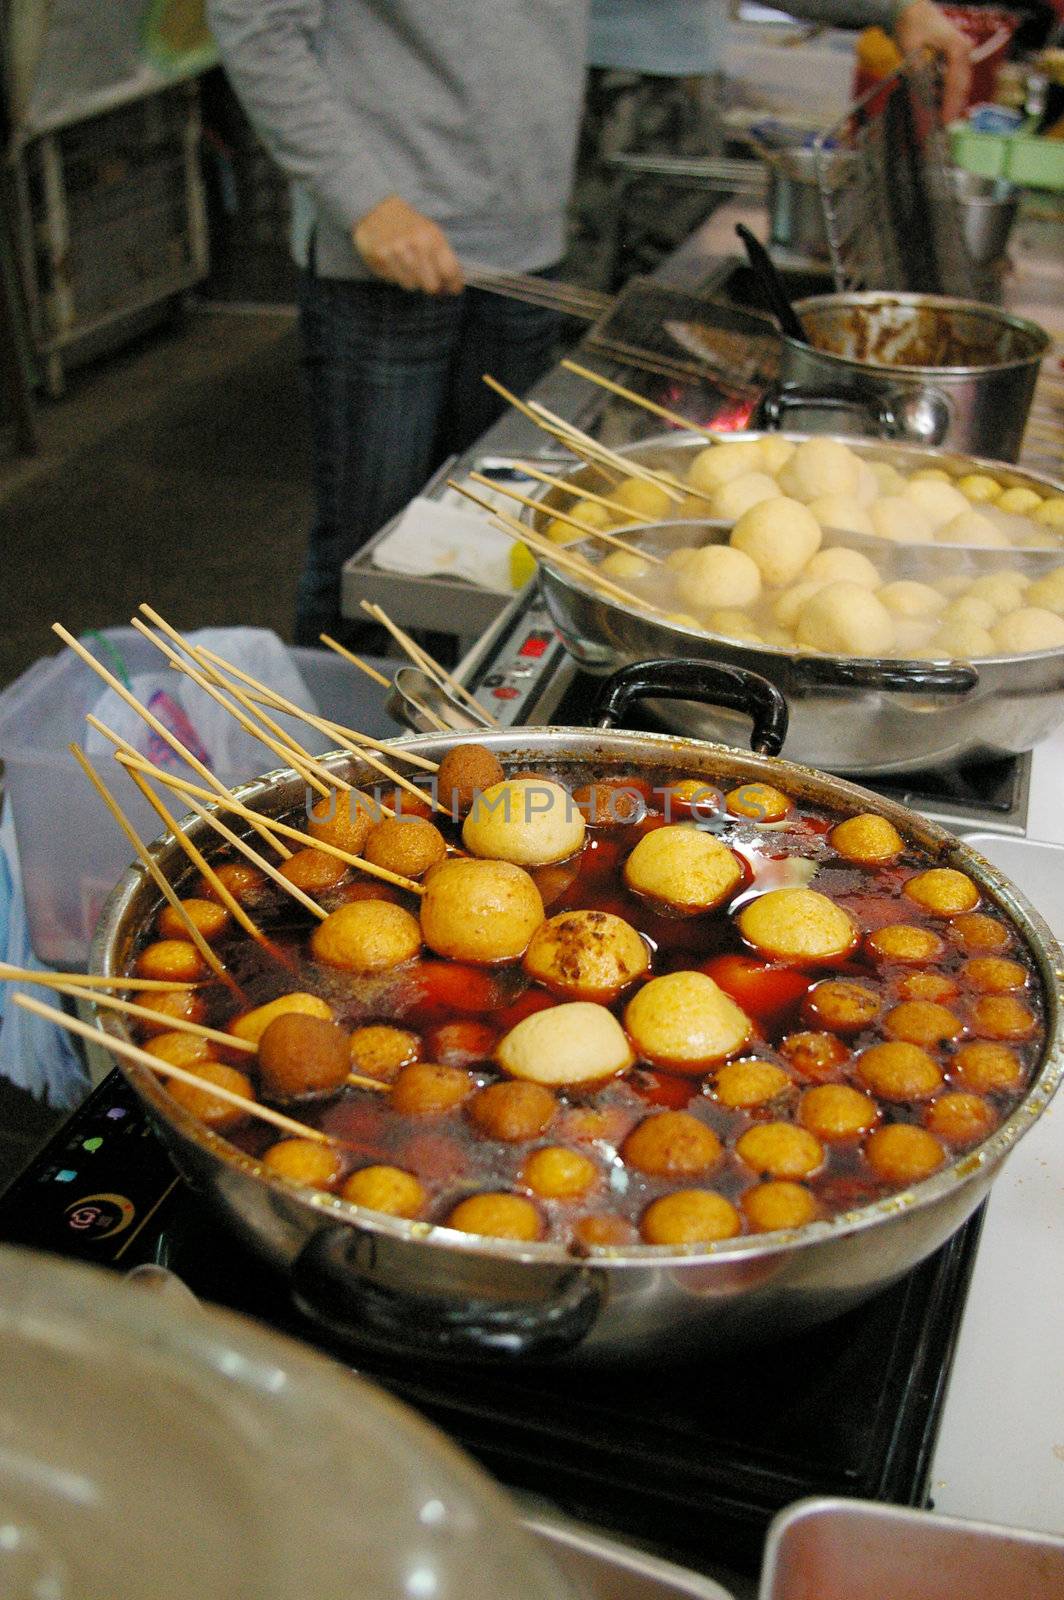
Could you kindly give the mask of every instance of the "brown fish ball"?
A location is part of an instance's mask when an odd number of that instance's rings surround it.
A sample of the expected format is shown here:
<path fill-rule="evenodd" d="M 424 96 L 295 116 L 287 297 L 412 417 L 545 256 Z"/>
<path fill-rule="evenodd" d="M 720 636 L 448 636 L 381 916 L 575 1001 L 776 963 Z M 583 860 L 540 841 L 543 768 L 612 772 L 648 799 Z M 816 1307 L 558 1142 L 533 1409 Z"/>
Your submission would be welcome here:
<path fill-rule="evenodd" d="M 312 807 L 307 819 L 307 830 L 311 838 L 359 856 L 367 836 L 380 815 L 379 807 L 373 799 L 357 790 L 337 790 L 319 799 Z"/>
<path fill-rule="evenodd" d="M 971 1030 L 982 1037 L 994 1040 L 1022 1040 L 1028 1038 L 1037 1030 L 1037 1020 L 1031 1008 L 1013 994 L 986 994 L 978 997 L 971 1006 L 969 1016 Z"/>
<path fill-rule="evenodd" d="M 149 979 L 171 981 L 176 983 L 197 981 L 205 977 L 208 970 L 206 964 L 196 947 L 185 938 L 169 938 L 159 940 L 145 947 L 137 958 L 134 969 L 136 975 Z"/>
<path fill-rule="evenodd" d="M 503 780 L 504 771 L 496 756 L 484 746 L 474 743 L 455 745 L 443 756 L 437 775 L 437 794 L 444 811 L 456 820 L 465 817 L 471 808 L 475 797 Z"/>
<path fill-rule="evenodd" d="M 520 960 L 545 916 L 541 896 L 528 872 L 506 861 L 458 859 L 445 861 L 430 873 L 420 908 L 421 930 L 427 945 L 439 955 L 482 965 Z"/>
<path fill-rule="evenodd" d="M 872 956 L 884 961 L 911 964 L 917 964 L 936 959 L 945 948 L 942 940 L 936 933 L 929 929 L 909 924 L 892 924 L 876 930 L 867 936 L 866 946 Z"/>
<path fill-rule="evenodd" d="M 958 915 L 951 920 L 948 931 L 950 938 L 967 951 L 981 954 L 1001 951 L 1009 946 L 1011 938 L 1008 928 L 999 920 L 984 913 L 975 912 Z"/>
<path fill-rule="evenodd" d="M 275 1018 L 264 1031 L 259 1041 L 258 1054 L 262 1091 L 271 1098 L 291 1099 L 315 1098 L 336 1093 L 346 1081 L 350 1069 L 348 1037 L 335 1022 L 311 1016 L 290 1013 Z"/>
<path fill-rule="evenodd" d="M 419 1034 L 385 1024 L 373 1024 L 354 1029 L 349 1040 L 349 1055 L 351 1071 L 386 1082 L 393 1082 L 402 1068 L 418 1060 L 421 1053 L 421 1042 Z"/>
<path fill-rule="evenodd" d="M 783 888 L 761 894 L 742 908 L 737 919 L 739 930 L 748 943 L 765 954 L 785 961 L 814 962 L 834 959 L 848 952 L 857 941 L 857 931 L 848 913 L 825 895 L 807 888 Z"/>
<path fill-rule="evenodd" d="M 824 1143 L 846 1143 L 861 1137 L 874 1128 L 879 1119 L 879 1112 L 875 1102 L 870 1096 L 846 1084 L 823 1084 L 805 1091 L 799 1105 L 798 1116 L 800 1123 Z"/>
<path fill-rule="evenodd" d="M 857 1033 L 871 1026 L 879 1014 L 882 1002 L 879 992 L 868 985 L 850 979 L 828 979 L 818 983 L 809 990 L 803 1000 L 801 1010 L 802 1019 L 812 1029 L 824 1029 L 842 1034 Z"/>
<path fill-rule="evenodd" d="M 267 882 L 265 875 L 258 869 L 243 860 L 214 866 L 216 877 L 233 898 L 241 905 L 252 905 L 263 898 L 266 892 Z M 202 877 L 197 881 L 196 896 L 221 903 L 221 898 L 215 885 L 210 879 Z"/>
<path fill-rule="evenodd" d="M 200 1062 L 213 1059 L 217 1052 L 218 1047 L 210 1041 L 193 1034 L 175 1031 L 161 1033 L 147 1041 L 143 1047 L 148 1053 L 169 1064 L 190 1069 Z"/>
<path fill-rule="evenodd" d="M 524 1197 L 504 1192 L 485 1192 L 467 1198 L 454 1207 L 446 1219 L 446 1226 L 465 1232 L 490 1237 L 529 1242 L 537 1241 L 543 1234 L 543 1224 L 534 1204 Z"/>
<path fill-rule="evenodd" d="M 749 782 L 729 791 L 725 797 L 726 810 L 732 815 L 763 823 L 771 823 L 781 821 L 793 811 L 793 803 L 789 796 L 771 785 L 761 782 Z"/>
<path fill-rule="evenodd" d="M 817 1219 L 820 1213 L 818 1202 L 810 1190 L 802 1185 L 789 1180 L 772 1180 L 755 1185 L 740 1196 L 740 1206 L 749 1227 L 755 1232 L 769 1232 L 799 1228 Z"/>
<path fill-rule="evenodd" d="M 563 912 L 542 923 L 533 935 L 523 962 L 527 974 L 553 992 L 577 1000 L 609 1002 L 650 967 L 648 946 L 633 927 L 621 917 L 597 909 L 580 909 Z"/>
<path fill-rule="evenodd" d="M 737 1109 L 761 1105 L 775 1099 L 789 1088 L 791 1080 L 783 1069 L 770 1062 L 752 1059 L 728 1063 L 719 1069 L 714 1079 L 714 1094 L 719 1103 L 733 1109 Z"/>
<path fill-rule="evenodd" d="M 975 1040 L 961 1046 L 953 1056 L 950 1066 L 951 1078 L 968 1090 L 978 1093 L 1013 1092 L 1022 1086 L 1025 1075 L 1023 1063 L 1017 1053 L 1006 1044 L 987 1040 Z"/>
<path fill-rule="evenodd" d="M 310 895 L 319 894 L 336 887 L 343 881 L 348 871 L 347 865 L 333 856 L 311 846 L 297 851 L 287 860 L 280 864 L 279 871 L 287 880 Z"/>
<path fill-rule="evenodd" d="M 552 1092 L 542 1084 L 522 1081 L 495 1082 L 479 1090 L 468 1103 L 467 1111 L 474 1124 L 489 1137 L 511 1143 L 524 1142 L 543 1135 L 553 1119 L 557 1108 L 557 1102 Z"/>
<path fill-rule="evenodd" d="M 219 1132 L 237 1127 L 246 1120 L 248 1112 L 209 1091 L 213 1084 L 251 1101 L 256 1099 L 254 1088 L 249 1078 L 241 1071 L 213 1060 L 205 1060 L 187 1069 L 194 1072 L 198 1081 L 196 1085 L 172 1080 L 167 1083 L 167 1091 L 174 1100 L 209 1128 Z"/>
<path fill-rule="evenodd" d="M 829 842 L 844 859 L 860 865 L 877 866 L 889 863 L 897 859 L 904 849 L 904 842 L 897 830 L 887 819 L 873 813 L 862 813 L 847 819 L 833 828 L 829 834 Z"/>
<path fill-rule="evenodd" d="M 462 1069 L 435 1063 L 420 1062 L 405 1066 L 395 1080 L 390 1097 L 391 1108 L 401 1115 L 416 1116 L 439 1116 L 457 1108 L 474 1092 L 476 1086 L 473 1078 Z"/>
<path fill-rule="evenodd" d="M 971 912 L 978 904 L 980 896 L 976 884 L 962 872 L 951 868 L 933 868 L 913 876 L 904 885 L 903 894 L 931 915 L 951 918 L 963 913 Z"/>
<path fill-rule="evenodd" d="M 964 1031 L 961 1019 L 947 1007 L 932 1001 L 918 999 L 903 1001 L 889 1010 L 883 1020 L 883 1030 L 891 1038 L 926 1047 L 940 1045 L 957 1037 Z"/>
<path fill-rule="evenodd" d="M 421 947 L 421 933 L 417 920 L 402 907 L 385 901 L 368 900 L 347 903 L 332 913 L 313 930 L 309 945 L 314 959 L 334 967 L 361 975 L 384 971 L 412 959 Z"/>
<path fill-rule="evenodd" d="M 941 1142 L 928 1130 L 913 1124 L 896 1123 L 875 1129 L 865 1144 L 865 1156 L 876 1175 L 884 1181 L 897 1185 L 919 1182 L 940 1168 L 946 1160 L 946 1151 Z"/>
<path fill-rule="evenodd" d="M 816 1031 L 801 1031 L 787 1035 L 780 1043 L 780 1051 L 793 1069 L 803 1078 L 818 1083 L 838 1078 L 842 1066 L 849 1058 L 848 1048 L 833 1034 Z"/>
<path fill-rule="evenodd" d="M 921 971 L 906 974 L 897 984 L 897 993 L 901 999 L 913 1001 L 929 1001 L 937 1003 L 943 1003 L 956 997 L 959 991 L 957 983 L 951 978 L 942 973 Z"/>
<path fill-rule="evenodd" d="M 704 1123 L 690 1113 L 681 1111 L 663 1111 L 645 1118 L 627 1135 L 621 1147 L 621 1155 L 627 1164 L 649 1175 L 671 1177 L 693 1176 L 708 1171 L 721 1160 L 723 1149 L 715 1133 Z"/>
<path fill-rule="evenodd" d="M 365 859 L 378 866 L 411 879 L 418 879 L 432 867 L 443 860 L 448 852 L 446 842 L 435 824 L 418 817 L 402 817 L 396 816 L 377 823 L 366 838 L 363 853 Z"/>
<path fill-rule="evenodd" d="M 992 1132 L 997 1123 L 996 1114 L 987 1101 L 977 1094 L 960 1091 L 945 1094 L 935 1100 L 924 1114 L 925 1125 L 932 1134 L 951 1147 L 964 1148 L 981 1141 Z"/>
<path fill-rule="evenodd" d="M 267 1149 L 262 1158 L 263 1165 L 273 1174 L 304 1186 L 327 1191 L 333 1191 L 339 1184 L 343 1169 L 343 1159 L 338 1150 L 309 1139 L 292 1138 L 283 1140 Z"/>
<path fill-rule="evenodd" d="M 783 1122 L 756 1124 L 741 1135 L 735 1146 L 737 1155 L 756 1172 L 774 1178 L 794 1180 L 810 1176 L 824 1164 L 824 1151 L 820 1141 L 807 1129 Z"/>
<path fill-rule="evenodd" d="M 561 1146 L 547 1146 L 534 1151 L 523 1164 L 520 1175 L 521 1182 L 542 1198 L 561 1200 L 573 1200 L 581 1197 L 598 1184 L 600 1174 L 596 1164 L 584 1153 Z"/>
<path fill-rule="evenodd" d="M 142 1007 L 152 1013 L 152 1018 L 138 1018 L 139 1032 L 145 1036 L 165 1033 L 171 1030 L 172 1021 L 176 1019 L 201 1024 L 207 1016 L 207 1003 L 200 991 L 189 989 L 176 989 L 172 991 L 157 991 L 142 995 L 139 1000 Z"/>
<path fill-rule="evenodd" d="M 181 900 L 182 909 L 203 938 L 208 942 L 218 938 L 228 927 L 230 920 L 229 912 L 219 903 L 205 898 L 191 897 Z M 171 905 L 167 904 L 160 913 L 157 926 L 161 938 L 165 940 L 189 940 L 189 932 L 181 917 Z"/>
<path fill-rule="evenodd" d="M 318 996 L 300 991 L 294 991 L 237 1016 L 230 1020 L 226 1030 L 257 1045 L 266 1029 L 275 1018 L 289 1014 L 299 1014 L 328 1020 L 332 1020 L 332 1011 L 328 1004 Z"/>
<path fill-rule="evenodd" d="M 624 868 L 624 881 L 630 890 L 684 913 L 701 913 L 722 904 L 742 883 L 743 870 L 736 856 L 715 836 L 692 825 L 683 823 L 664 826 L 644 835 L 629 855 Z"/>
<path fill-rule="evenodd" d="M 400 1168 L 387 1165 L 375 1165 L 362 1168 L 350 1175 L 341 1189 L 342 1198 L 352 1203 L 382 1213 L 413 1220 L 422 1213 L 428 1203 L 428 1194 L 416 1176 Z"/>
<path fill-rule="evenodd" d="M 987 994 L 1002 994 L 1024 989 L 1028 981 L 1028 970 L 1018 962 L 994 956 L 977 956 L 968 960 L 963 969 L 963 977 L 975 988 Z"/>
<path fill-rule="evenodd" d="M 645 1243 L 655 1245 L 709 1244 L 735 1236 L 742 1232 L 742 1220 L 738 1211 L 727 1199 L 713 1191 L 701 1189 L 679 1190 L 655 1200 L 643 1214 L 640 1225 L 641 1235 Z"/>

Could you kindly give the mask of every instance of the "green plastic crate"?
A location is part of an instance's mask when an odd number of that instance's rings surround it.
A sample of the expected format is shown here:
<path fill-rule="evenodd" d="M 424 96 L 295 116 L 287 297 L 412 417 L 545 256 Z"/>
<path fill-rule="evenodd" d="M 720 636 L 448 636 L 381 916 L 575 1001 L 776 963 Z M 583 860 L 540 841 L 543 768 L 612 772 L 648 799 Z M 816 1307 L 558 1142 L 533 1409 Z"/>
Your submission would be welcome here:
<path fill-rule="evenodd" d="M 1004 177 L 1019 185 L 1031 188 L 1064 191 L 1064 141 L 1020 131 L 1006 134 L 973 131 L 966 123 L 956 123 L 949 129 L 951 157 L 955 165 L 986 177 Z"/>

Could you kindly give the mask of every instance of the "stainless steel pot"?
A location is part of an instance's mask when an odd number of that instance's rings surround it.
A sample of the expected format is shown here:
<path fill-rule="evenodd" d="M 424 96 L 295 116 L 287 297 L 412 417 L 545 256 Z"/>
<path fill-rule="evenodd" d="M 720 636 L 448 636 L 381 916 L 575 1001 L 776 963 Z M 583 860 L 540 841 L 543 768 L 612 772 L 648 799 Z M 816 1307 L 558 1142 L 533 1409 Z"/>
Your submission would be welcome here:
<path fill-rule="evenodd" d="M 876 809 L 938 862 L 967 871 L 1032 952 L 1045 992 L 1046 1047 L 1025 1099 L 984 1144 L 907 1193 L 785 1235 L 740 1237 L 707 1249 L 644 1246 L 597 1250 L 580 1260 L 556 1245 L 491 1240 L 359 1209 L 335 1197 L 286 1183 L 207 1129 L 168 1097 L 154 1074 L 130 1064 L 122 1068 L 149 1108 L 180 1170 L 263 1256 L 288 1273 L 301 1309 L 336 1331 L 399 1356 L 485 1359 L 648 1360 L 789 1333 L 841 1313 L 894 1280 L 939 1246 L 974 1211 L 1010 1149 L 1046 1106 L 1064 1071 L 1058 970 L 1063 959 L 1044 923 L 997 870 L 944 830 L 859 788 L 775 759 L 666 736 L 560 728 L 407 739 L 406 745 L 432 757 L 473 736 L 496 751 L 510 768 L 543 767 L 573 783 L 634 772 L 661 781 L 680 774 L 701 775 L 724 786 L 764 779 L 800 798 L 847 813 Z M 127 972 L 139 934 L 159 904 L 157 891 L 139 866 L 121 879 L 104 909 L 90 956 L 93 971 Z M 235 792 L 267 815 L 287 812 L 305 803 L 305 790 L 294 773 L 273 773 Z M 755 685 L 759 745 L 777 748 L 781 733 L 780 697 L 765 683 Z M 157 861 L 174 878 L 185 869 L 180 847 L 167 836 L 153 846 Z M 621 714 L 631 686 L 615 685 L 602 719 Z M 373 782 L 356 760 L 328 758 L 355 782 Z M 200 819 L 186 819 L 187 832 L 205 848 L 214 837 Z M 123 1020 L 111 1014 L 97 1018 L 102 1031 L 128 1037 Z"/>
<path fill-rule="evenodd" d="M 569 653 L 588 673 L 603 676 L 633 662 L 681 658 L 718 662 L 757 673 L 772 682 L 785 696 L 791 716 L 786 755 L 822 770 L 866 776 L 917 771 L 929 766 L 1018 753 L 1032 748 L 1064 721 L 1064 649 L 956 663 L 820 656 L 742 643 L 671 623 L 607 598 L 558 569 L 540 563 L 540 582 L 556 627 Z M 855 440 L 845 441 L 860 455 L 889 461 L 905 472 L 938 465 L 955 473 L 989 471 L 1009 485 L 1032 485 L 1044 494 L 1064 492 L 1052 479 L 949 452 Z M 733 743 L 742 742 L 742 722 L 735 712 L 687 699 L 654 700 L 648 706 L 664 726 L 694 737 Z M 705 438 L 673 435 L 626 449 L 623 453 L 650 466 L 686 471 L 686 457 L 705 447 Z M 921 578 L 921 548 L 872 539 L 864 546 L 870 555 L 900 563 L 893 576 Z M 626 533 L 630 542 L 644 538 L 659 553 L 692 540 L 693 523 L 674 523 Z M 1001 565 L 1002 551 L 947 549 L 957 571 L 963 561 L 990 562 L 986 571 Z M 1036 559 L 1053 567 L 1061 562 L 1057 548 Z M 926 551 L 941 557 L 948 547 L 927 546 Z M 843 543 L 861 546 L 859 537 L 846 534 Z M 543 504 L 553 507 L 557 496 L 551 490 Z"/>
<path fill-rule="evenodd" d="M 783 150 L 766 153 L 771 244 L 799 256 L 829 263 L 831 256 L 816 163 L 816 153 L 812 148 L 793 146 Z"/>
<path fill-rule="evenodd" d="M 769 426 L 808 431 L 808 419 L 830 409 L 836 431 L 869 434 L 1013 461 L 1018 458 L 1039 368 L 1051 340 L 1039 325 L 984 304 L 950 297 L 878 292 L 816 296 L 795 303 L 808 342 L 782 335 L 779 384 L 763 401 L 760 420 Z"/>

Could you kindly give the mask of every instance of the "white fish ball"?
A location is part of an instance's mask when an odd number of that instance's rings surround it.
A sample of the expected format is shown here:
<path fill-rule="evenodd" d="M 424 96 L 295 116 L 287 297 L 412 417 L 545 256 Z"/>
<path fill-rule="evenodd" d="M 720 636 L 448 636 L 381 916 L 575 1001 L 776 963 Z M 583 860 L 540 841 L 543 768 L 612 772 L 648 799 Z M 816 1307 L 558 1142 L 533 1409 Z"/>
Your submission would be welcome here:
<path fill-rule="evenodd" d="M 1002 617 L 992 630 L 994 642 L 1000 650 L 1009 653 L 1023 653 L 1064 648 L 1064 618 L 1049 610 L 1032 606 L 1025 606 Z"/>
<path fill-rule="evenodd" d="M 982 547 L 1011 548 L 1011 542 L 1006 534 L 985 515 L 970 508 L 936 528 L 935 539 L 944 543 L 973 545 Z"/>
<path fill-rule="evenodd" d="M 971 583 L 966 592 L 968 596 L 986 601 L 1000 614 L 1016 609 L 1020 604 L 1027 584 L 1022 576 L 1004 571 L 991 574 L 985 574 Z"/>
<path fill-rule="evenodd" d="M 733 529 L 729 541 L 732 548 L 745 554 L 755 562 L 764 581 L 772 587 L 781 587 L 796 580 L 821 543 L 821 527 L 806 507 L 795 500 L 780 496 L 759 503 L 743 514 Z"/>
<path fill-rule="evenodd" d="M 903 494 L 907 485 L 907 481 L 899 471 L 889 462 L 873 461 L 868 464 L 877 481 L 879 496 L 891 496 Z"/>
<path fill-rule="evenodd" d="M 729 638 L 751 643 L 762 643 L 762 636 L 753 619 L 743 611 L 732 608 L 723 608 L 712 611 L 706 619 L 706 626 L 710 632 Z"/>
<path fill-rule="evenodd" d="M 971 623 L 955 622 L 941 627 L 932 640 L 931 653 L 936 656 L 964 659 L 986 658 L 998 653 L 994 640 L 990 632 Z"/>
<path fill-rule="evenodd" d="M 761 590 L 761 574 L 753 559 L 741 550 L 724 545 L 711 545 L 699 549 L 678 575 L 677 588 L 680 597 L 687 605 L 703 610 L 725 607 L 744 608 L 756 602 Z"/>
<path fill-rule="evenodd" d="M 801 442 L 778 476 L 779 484 L 785 495 L 807 502 L 829 494 L 855 498 L 860 478 L 860 459 L 844 443 L 828 438 L 814 437 Z"/>
<path fill-rule="evenodd" d="M 824 586 L 826 580 L 803 580 L 785 589 L 774 602 L 772 608 L 773 619 L 782 629 L 791 630 L 795 627 L 800 610 L 807 600 Z"/>
<path fill-rule="evenodd" d="M 959 492 L 948 479 L 944 481 L 937 479 L 913 478 L 907 486 L 905 492 L 925 513 L 936 527 L 968 511 L 970 507 L 964 495 Z"/>
<path fill-rule="evenodd" d="M 963 624 L 989 630 L 996 624 L 999 614 L 998 609 L 987 600 L 971 594 L 967 594 L 953 600 L 943 609 L 941 619 L 944 624 Z"/>
<path fill-rule="evenodd" d="M 1043 608 L 1064 615 L 1064 568 L 1057 568 L 1045 574 L 1030 584 L 1024 593 L 1024 604 Z"/>
<path fill-rule="evenodd" d="M 795 442 L 777 433 L 771 433 L 764 436 L 758 443 L 760 469 L 774 475 L 778 474 L 794 454 L 797 447 Z"/>
<path fill-rule="evenodd" d="M 937 590 L 926 584 L 912 580 L 897 580 L 878 589 L 877 599 L 896 617 L 907 618 L 918 618 L 935 615 L 942 608 L 942 597 Z"/>
<path fill-rule="evenodd" d="M 934 535 L 932 524 L 924 511 L 909 496 L 902 494 L 884 495 L 870 507 L 870 515 L 875 532 L 880 537 L 901 543 L 919 543 L 930 542 Z"/>
<path fill-rule="evenodd" d="M 875 472 L 873 463 L 859 457 L 859 470 L 857 487 L 855 493 L 855 497 L 862 506 L 869 507 L 881 492 L 879 480 Z"/>
<path fill-rule="evenodd" d="M 845 531 L 871 535 L 875 530 L 867 508 L 857 498 L 843 495 L 829 494 L 817 498 L 809 503 L 809 509 L 823 528 L 829 528 Z"/>
<path fill-rule="evenodd" d="M 822 549 L 809 561 L 802 574 L 802 581 L 836 582 L 841 581 L 854 582 L 870 589 L 878 589 L 881 582 L 881 575 L 870 559 L 860 552 L 840 546 Z"/>
<path fill-rule="evenodd" d="M 599 570 L 615 577 L 633 579 L 643 578 L 651 572 L 651 564 L 644 558 L 634 553 L 620 550 L 615 550 L 610 552 L 600 564 Z"/>
<path fill-rule="evenodd" d="M 698 546 L 682 546 L 674 549 L 665 558 L 665 565 L 675 571 L 681 571 L 689 564 L 691 560 L 698 552 Z"/>
<path fill-rule="evenodd" d="M 708 507 L 708 513 L 712 518 L 723 521 L 734 522 L 753 506 L 764 500 L 779 496 L 781 491 L 774 478 L 763 472 L 754 472 L 744 474 L 721 486 L 713 495 Z"/>
<path fill-rule="evenodd" d="M 711 493 L 726 483 L 747 473 L 761 469 L 760 441 L 739 441 L 732 443 L 713 444 L 698 452 L 688 468 L 687 480 L 694 488 Z"/>
<path fill-rule="evenodd" d="M 799 643 L 832 655 L 879 656 L 885 654 L 893 645 L 894 629 L 890 613 L 869 590 L 853 583 L 841 582 L 826 585 L 805 603 L 798 615 L 797 636 Z"/>
<path fill-rule="evenodd" d="M 1029 487 L 1019 485 L 1004 490 L 995 503 L 998 509 L 1004 512 L 1026 516 L 1037 512 L 1043 503 L 1043 497 Z"/>

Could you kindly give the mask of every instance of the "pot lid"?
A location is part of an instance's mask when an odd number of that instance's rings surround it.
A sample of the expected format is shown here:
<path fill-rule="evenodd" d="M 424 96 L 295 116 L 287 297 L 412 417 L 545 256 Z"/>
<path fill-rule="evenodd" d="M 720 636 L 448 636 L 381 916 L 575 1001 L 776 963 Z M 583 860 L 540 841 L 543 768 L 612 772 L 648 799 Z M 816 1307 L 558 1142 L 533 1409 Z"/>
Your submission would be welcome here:
<path fill-rule="evenodd" d="M 336 1363 L 237 1315 L 137 1291 L 104 1271 L 2 1246 L 0 1253 L 0 1592 L 9 1600 L 310 1600 L 349 1595 L 364 1600 L 533 1600 L 567 1593 L 554 1567 L 519 1524 L 507 1498 L 491 1479 L 416 1414 Z"/>

